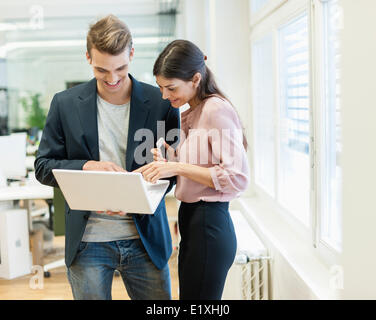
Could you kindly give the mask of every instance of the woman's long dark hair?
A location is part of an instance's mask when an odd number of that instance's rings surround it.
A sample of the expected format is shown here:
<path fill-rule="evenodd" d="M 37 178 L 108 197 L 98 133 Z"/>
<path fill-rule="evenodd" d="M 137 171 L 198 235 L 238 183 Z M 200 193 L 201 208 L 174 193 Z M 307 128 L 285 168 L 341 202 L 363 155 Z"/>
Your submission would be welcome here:
<path fill-rule="evenodd" d="M 193 77 L 197 72 L 201 74 L 201 80 L 197 92 L 197 98 L 202 101 L 213 95 L 221 97 L 231 103 L 230 101 L 220 89 L 216 83 L 214 76 L 210 69 L 205 64 L 206 57 L 198 47 L 190 41 L 184 40 L 175 40 L 166 46 L 166 48 L 161 52 L 154 65 L 153 72 L 153 76 L 162 76 L 168 79 L 176 78 L 185 81 L 191 81 Z M 246 150 L 248 148 L 247 140 L 243 131 L 243 144 Z"/>

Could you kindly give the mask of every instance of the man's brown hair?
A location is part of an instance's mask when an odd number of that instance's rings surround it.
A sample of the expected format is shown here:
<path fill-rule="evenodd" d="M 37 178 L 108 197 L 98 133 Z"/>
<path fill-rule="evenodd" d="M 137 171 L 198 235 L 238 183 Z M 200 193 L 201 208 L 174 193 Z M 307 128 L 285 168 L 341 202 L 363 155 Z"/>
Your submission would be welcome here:
<path fill-rule="evenodd" d="M 126 48 L 132 49 L 132 36 L 126 24 L 119 19 L 115 15 L 110 14 L 96 22 L 95 24 L 91 25 L 89 31 L 87 35 L 87 51 L 90 55 L 92 47 L 102 52 L 108 53 L 112 55 L 117 55 L 124 51 Z"/>

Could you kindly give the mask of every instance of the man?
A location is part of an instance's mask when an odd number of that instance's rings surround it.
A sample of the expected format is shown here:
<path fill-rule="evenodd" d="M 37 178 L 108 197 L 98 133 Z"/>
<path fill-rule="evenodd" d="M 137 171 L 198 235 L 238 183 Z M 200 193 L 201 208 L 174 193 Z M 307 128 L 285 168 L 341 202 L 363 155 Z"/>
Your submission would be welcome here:
<path fill-rule="evenodd" d="M 141 144 L 135 137 L 136 130 L 145 128 L 153 132 L 155 145 L 157 138 L 157 121 L 164 121 L 166 131 L 179 128 L 179 112 L 162 99 L 159 89 L 138 81 L 127 72 L 134 55 L 131 34 L 126 25 L 113 15 L 109 15 L 91 26 L 87 36 L 87 60 L 93 69 L 95 78 L 88 82 L 56 94 L 53 98 L 35 163 L 36 177 L 42 184 L 58 187 L 51 169 L 97 170 L 112 171 L 132 171 L 144 164 L 133 156 Z M 171 299 L 169 268 L 167 263 L 172 251 L 171 240 L 164 201 L 161 201 L 154 215 L 126 214 L 122 212 L 94 212 L 70 210 L 66 203 L 66 226 L 65 257 L 69 282 L 75 299 L 111 299 L 111 289 L 114 271 L 119 270 L 131 299 Z"/>

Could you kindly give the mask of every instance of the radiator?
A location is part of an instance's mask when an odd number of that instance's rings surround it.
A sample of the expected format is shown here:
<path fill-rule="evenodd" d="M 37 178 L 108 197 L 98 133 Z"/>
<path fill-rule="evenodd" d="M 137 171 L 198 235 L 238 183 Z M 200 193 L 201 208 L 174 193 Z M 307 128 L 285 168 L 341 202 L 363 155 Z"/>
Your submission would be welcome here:
<path fill-rule="evenodd" d="M 237 253 L 233 264 L 228 273 L 222 297 L 225 300 L 265 300 L 269 299 L 269 274 L 267 250 L 250 226 L 243 215 L 240 211 L 229 211 L 234 225 L 237 241 Z"/>

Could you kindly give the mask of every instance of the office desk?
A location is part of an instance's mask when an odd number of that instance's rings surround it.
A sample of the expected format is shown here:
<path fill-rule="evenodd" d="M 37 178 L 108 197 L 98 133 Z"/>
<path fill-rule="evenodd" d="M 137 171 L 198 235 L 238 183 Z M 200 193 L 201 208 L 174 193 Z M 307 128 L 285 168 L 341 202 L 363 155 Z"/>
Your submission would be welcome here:
<path fill-rule="evenodd" d="M 10 279 L 30 273 L 31 268 L 30 259 L 29 235 L 33 230 L 31 216 L 31 200 L 44 199 L 53 199 L 53 188 L 41 184 L 35 180 L 31 180 L 25 185 L 9 186 L 0 188 L 0 210 L 4 228 L 11 228 L 0 232 L 2 238 L 0 270 L 0 277 Z M 25 210 L 23 210 L 23 217 L 20 219 L 19 209 L 12 210 L 14 200 L 23 200 L 26 210 L 27 226 L 25 222 Z M 3 212 L 1 207 L 6 207 Z M 39 245 L 34 247 L 40 247 Z"/>
<path fill-rule="evenodd" d="M 14 186 L 4 187 L 0 188 L 0 201 L 24 200 L 25 206 L 27 210 L 29 231 L 32 231 L 31 210 L 31 204 L 30 200 L 49 199 L 53 199 L 53 187 L 46 186 L 36 182 L 33 182 L 32 184 L 21 186 Z"/>

